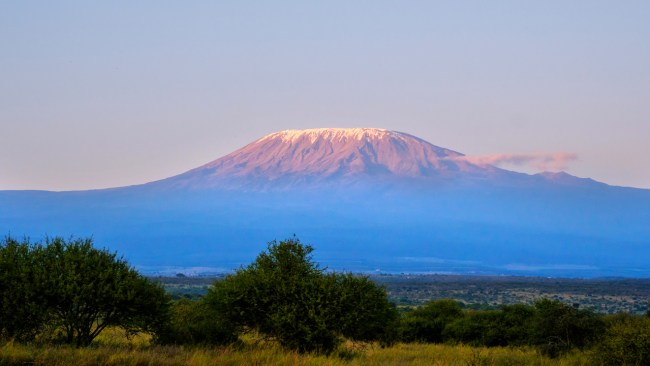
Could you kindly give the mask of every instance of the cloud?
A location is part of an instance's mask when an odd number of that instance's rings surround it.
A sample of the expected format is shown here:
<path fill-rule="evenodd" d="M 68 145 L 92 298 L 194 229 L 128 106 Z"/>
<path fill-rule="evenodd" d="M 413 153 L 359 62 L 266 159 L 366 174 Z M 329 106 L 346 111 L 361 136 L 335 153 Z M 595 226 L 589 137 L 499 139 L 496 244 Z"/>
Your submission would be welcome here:
<path fill-rule="evenodd" d="M 543 171 L 556 171 L 565 170 L 570 162 L 577 160 L 578 156 L 573 153 L 559 152 L 553 153 L 539 153 L 517 154 L 504 153 L 498 154 L 470 156 L 464 156 L 461 159 L 477 165 L 504 165 L 525 166 L 534 168 Z"/>

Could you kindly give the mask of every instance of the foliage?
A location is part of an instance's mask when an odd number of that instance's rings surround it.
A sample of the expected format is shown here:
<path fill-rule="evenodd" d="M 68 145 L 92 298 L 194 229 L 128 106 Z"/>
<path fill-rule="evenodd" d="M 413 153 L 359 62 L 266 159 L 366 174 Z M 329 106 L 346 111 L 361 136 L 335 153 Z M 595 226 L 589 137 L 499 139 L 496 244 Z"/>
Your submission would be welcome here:
<path fill-rule="evenodd" d="M 458 318 L 447 324 L 443 331 L 443 338 L 447 341 L 461 342 L 461 343 L 479 346 L 505 346 L 507 343 L 504 338 L 504 329 L 501 324 L 502 313 L 494 310 L 478 311 L 471 310 L 465 313 L 463 317 Z"/>
<path fill-rule="evenodd" d="M 170 314 L 170 320 L 163 332 L 160 332 L 158 342 L 165 344 L 194 344 L 217 345 L 229 344 L 236 341 L 237 337 L 234 325 L 225 319 L 220 314 L 216 312 L 202 300 L 194 300 L 182 299 L 172 303 Z"/>
<path fill-rule="evenodd" d="M 602 319 L 597 316 L 593 311 L 577 309 L 561 302 L 556 300 L 542 299 L 535 302 L 535 314 L 532 321 L 531 328 L 531 340 L 534 344 L 539 345 L 542 352 L 553 357 L 554 357 L 575 347 L 579 348 L 583 348 L 595 340 L 604 331 L 605 325 Z"/>
<path fill-rule="evenodd" d="M 119 326 L 130 332 L 155 332 L 163 327 L 166 321 L 169 300 L 162 287 L 141 276 L 122 259 L 116 258 L 116 254 L 94 248 L 91 239 L 71 239 L 67 241 L 61 238 L 47 239 L 44 245 L 24 243 L 18 244 L 8 237 L 2 245 L 3 258 L 13 257 L 18 265 L 2 267 L 2 286 L 15 286 L 3 292 L 2 309 L 15 305 L 14 321 L 24 321 L 32 329 L 52 328 L 54 337 L 66 343 L 82 346 L 87 345 L 108 326 Z M 13 303 L 11 298 L 17 295 L 25 296 L 29 301 Z M 17 335 L 3 322 L 3 327 L 8 336 Z M 29 335 L 33 340 L 36 332 L 32 331 Z"/>
<path fill-rule="evenodd" d="M 395 329 L 397 325 L 398 315 L 395 306 L 388 301 L 386 291 L 377 285 L 367 277 L 361 277 L 350 274 L 332 274 L 327 277 L 335 284 L 334 291 L 336 295 L 337 305 L 337 321 L 341 333 L 344 337 L 356 341 L 367 341 L 380 340 L 383 346 L 392 344 L 396 338 Z"/>
<path fill-rule="evenodd" d="M 598 363 L 605 365 L 646 365 L 650 364 L 650 318 L 646 317 L 630 316 L 619 316 L 609 325 L 607 330 L 596 348 L 595 359 Z"/>
<path fill-rule="evenodd" d="M 274 242 L 269 243 L 268 251 L 261 253 L 253 263 L 221 281 L 217 281 L 207 295 L 207 301 L 212 307 L 238 326 L 253 329 L 260 333 L 278 340 L 285 347 L 303 352 L 314 351 L 329 353 L 336 347 L 339 341 L 333 326 L 335 321 L 332 312 L 328 312 L 334 301 L 331 290 L 323 280 L 322 271 L 311 262 L 312 247 L 305 245 L 293 239 L 278 243 Z"/>
<path fill-rule="evenodd" d="M 41 297 L 42 287 L 36 279 L 42 269 L 36 262 L 40 248 L 34 247 L 25 239 L 21 242 L 7 236 L 0 245 L 0 338 L 26 340 L 32 339 L 38 332 L 42 326 L 46 310 Z"/>
<path fill-rule="evenodd" d="M 573 348 L 583 348 L 592 344 L 604 330 L 605 325 L 601 317 L 589 310 L 580 310 L 557 301 L 541 299 L 533 306 L 521 304 L 503 306 L 497 310 L 463 310 L 460 305 L 452 300 L 435 300 L 408 313 L 402 318 L 401 325 L 402 340 L 408 342 L 420 342 L 439 343 L 443 342 L 462 343 L 478 346 L 511 346 L 536 345 L 544 354 L 554 357 Z"/>
<path fill-rule="evenodd" d="M 133 331 L 144 331 L 153 332 L 162 325 L 166 317 L 168 298 L 161 286 L 153 284 L 146 278 L 141 276 L 123 260 L 116 258 L 116 254 L 93 248 L 91 239 L 77 239 L 66 241 L 60 238 L 48 239 L 43 251 L 43 270 L 44 277 L 40 279 L 45 285 L 44 295 L 51 322 L 63 328 L 66 343 L 82 346 L 88 345 L 106 326 L 120 326 Z"/>
<path fill-rule="evenodd" d="M 439 343 L 443 342 L 443 332 L 446 326 L 453 321 L 463 317 L 463 311 L 459 303 L 453 300 L 446 299 L 431 301 L 421 307 L 414 310 L 403 317 L 400 327 L 403 340 L 409 342 L 418 342 Z"/>
<path fill-rule="evenodd" d="M 279 242 L 270 242 L 266 251 L 260 254 L 252 264 L 215 283 L 206 296 L 206 301 L 216 311 L 243 330 L 251 329 L 276 340 L 285 347 L 301 352 L 311 352 L 330 353 L 337 347 L 343 335 L 360 340 L 380 339 L 381 333 L 396 316 L 387 299 L 385 292 L 367 279 L 356 279 L 349 275 L 328 275 L 311 260 L 312 246 L 301 244 L 298 239 L 293 238 Z"/>
<path fill-rule="evenodd" d="M 463 317 L 459 318 L 448 324 L 443 333 L 445 340 L 480 346 L 522 346 L 530 343 L 529 329 L 534 315 L 534 308 L 530 306 L 522 304 L 502 306 L 500 310 L 482 310 L 478 311 L 474 310 L 467 311 Z"/>
<path fill-rule="evenodd" d="M 530 337 L 530 331 L 535 313 L 535 309 L 531 306 L 523 304 L 515 304 L 511 305 L 505 305 L 501 307 L 502 316 L 500 324 L 505 342 L 500 345 L 519 346 L 527 345 L 531 344 Z"/>
<path fill-rule="evenodd" d="M 241 335 L 254 334 L 272 342 L 292 351 L 337 354 L 352 362 L 359 356 L 344 341 L 378 342 L 383 346 L 392 345 L 396 341 L 438 343 L 444 342 L 485 347 L 537 347 L 544 356 L 567 358 L 566 354 L 594 346 L 592 363 L 612 365 L 650 364 L 650 318 L 622 314 L 607 317 L 554 300 L 542 299 L 532 305 L 518 304 L 485 310 L 467 309 L 454 300 L 435 300 L 398 316 L 395 306 L 388 301 L 386 291 L 367 277 L 325 272 L 312 261 L 313 248 L 294 238 L 279 242 L 274 241 L 248 266 L 214 283 L 205 298 L 195 301 L 183 299 L 171 304 L 162 287 L 141 276 L 116 254 L 94 248 L 90 239 L 48 239 L 42 244 L 7 237 L 0 245 L 0 337 L 10 341 L 57 340 L 77 346 L 89 345 L 105 328 L 122 329 L 128 334 L 154 334 L 153 341 L 164 344 L 193 344 L 230 345 Z M 471 356 L 464 357 L 466 364 L 490 364 L 489 350 L 473 347 Z M 512 356 L 512 364 L 521 364 L 522 359 Z"/>

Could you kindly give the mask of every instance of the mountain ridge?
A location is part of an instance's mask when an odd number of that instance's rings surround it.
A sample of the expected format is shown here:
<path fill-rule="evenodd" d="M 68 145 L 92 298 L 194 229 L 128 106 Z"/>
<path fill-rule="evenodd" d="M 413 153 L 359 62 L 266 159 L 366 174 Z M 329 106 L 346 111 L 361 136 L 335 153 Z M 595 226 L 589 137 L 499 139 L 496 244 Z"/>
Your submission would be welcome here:
<path fill-rule="evenodd" d="M 320 128 L 301 130 L 286 130 L 268 134 L 229 154 L 181 174 L 148 184 L 173 188 L 198 189 L 219 189 L 284 190 L 339 183 L 345 186 L 368 183 L 401 185 L 410 182 L 420 186 L 429 184 L 434 187 L 446 184 L 484 184 L 488 182 L 505 185 L 514 184 L 522 180 L 532 180 L 535 176 L 503 169 L 487 164 L 476 164 L 466 159 L 465 155 L 456 151 L 434 145 L 410 134 L 378 128 Z M 559 180 L 555 177 L 539 175 L 546 180 Z M 581 180 L 573 180 L 572 184 L 579 184 Z"/>
<path fill-rule="evenodd" d="M 177 176 L 140 185 L 99 190 L 59 192 L 35 191 L 0 191 L 0 233 L 36 238 L 58 235 L 94 236 L 98 244 L 116 250 L 137 265 L 204 266 L 234 268 L 253 259 L 267 241 L 296 235 L 317 247 L 319 259 L 332 269 L 364 271 L 380 268 L 395 272 L 434 272 L 569 276 L 650 276 L 650 190 L 617 187 L 560 172 L 548 172 L 530 175 L 466 161 L 462 153 L 439 147 L 411 135 L 379 129 L 322 129 L 302 131 L 289 130 L 267 135 L 227 155 Z"/>
<path fill-rule="evenodd" d="M 313 188 L 340 183 L 343 188 L 358 185 L 362 188 L 370 184 L 411 185 L 434 188 L 450 184 L 471 185 L 492 184 L 510 186 L 543 182 L 568 186 L 608 185 L 589 178 L 580 178 L 562 171 L 530 174 L 507 170 L 485 163 L 478 163 L 459 152 L 432 144 L 425 140 L 407 133 L 379 128 L 317 128 L 301 130 L 291 129 L 268 134 L 228 154 L 180 174 L 149 182 L 125 186 L 60 192 L 106 191 L 154 187 L 158 190 L 179 189 L 189 190 L 222 189 L 230 190 L 265 191 Z M 633 189 L 644 188 L 623 187 Z"/>

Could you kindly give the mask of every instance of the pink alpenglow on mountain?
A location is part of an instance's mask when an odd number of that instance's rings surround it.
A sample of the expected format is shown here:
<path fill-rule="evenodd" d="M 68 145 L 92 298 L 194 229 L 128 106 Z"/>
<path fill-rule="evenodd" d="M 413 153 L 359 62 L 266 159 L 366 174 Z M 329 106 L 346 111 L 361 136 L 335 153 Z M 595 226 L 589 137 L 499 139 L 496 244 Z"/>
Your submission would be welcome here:
<path fill-rule="evenodd" d="M 317 246 L 320 257 L 329 268 L 363 272 L 379 268 L 393 272 L 441 272 L 590 277 L 627 275 L 650 277 L 650 190 L 616 187 L 561 172 L 548 172 L 531 175 L 494 167 L 500 162 L 562 162 L 573 157 L 565 154 L 503 154 L 477 158 L 439 147 L 405 133 L 373 128 L 286 130 L 265 136 L 224 157 L 174 177 L 137 186 L 78 192 L 0 191 L 0 231 L 23 236 L 91 234 L 101 243 L 118 243 L 111 247 L 140 265 L 236 268 L 254 258 L 268 240 L 296 234 Z"/>
<path fill-rule="evenodd" d="M 464 175 L 478 176 L 489 175 L 501 170 L 492 166 L 479 166 L 463 159 L 463 154 L 433 145 L 421 139 L 405 133 L 376 128 L 324 128 L 301 130 L 286 130 L 267 135 L 232 153 L 198 168 L 165 181 L 176 186 L 191 188 L 232 187 L 238 184 L 266 185 L 273 183 L 276 188 L 287 188 L 295 184 L 316 183 L 335 180 L 344 181 L 362 178 L 378 179 L 385 178 L 452 178 Z"/>

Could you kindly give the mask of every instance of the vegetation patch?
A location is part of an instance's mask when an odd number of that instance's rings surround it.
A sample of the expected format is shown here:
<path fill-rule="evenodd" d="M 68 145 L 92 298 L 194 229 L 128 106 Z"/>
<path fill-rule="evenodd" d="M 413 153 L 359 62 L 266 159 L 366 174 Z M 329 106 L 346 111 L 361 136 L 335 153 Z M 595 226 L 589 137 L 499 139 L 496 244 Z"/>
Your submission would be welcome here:
<path fill-rule="evenodd" d="M 325 365 L 650 365 L 650 320 L 649 316 L 625 313 L 606 315 L 555 299 L 541 298 L 531 303 L 510 304 L 481 309 L 468 308 L 456 300 L 439 299 L 399 310 L 389 299 L 386 290 L 368 277 L 326 272 L 312 261 L 313 248 L 294 238 L 278 242 L 274 241 L 249 265 L 213 283 L 204 297 L 171 299 L 160 284 L 143 277 L 114 253 L 94 248 L 90 239 L 48 239 L 42 244 L 7 237 L 0 245 L 0 365 L 272 365 L 276 364 Z"/>

